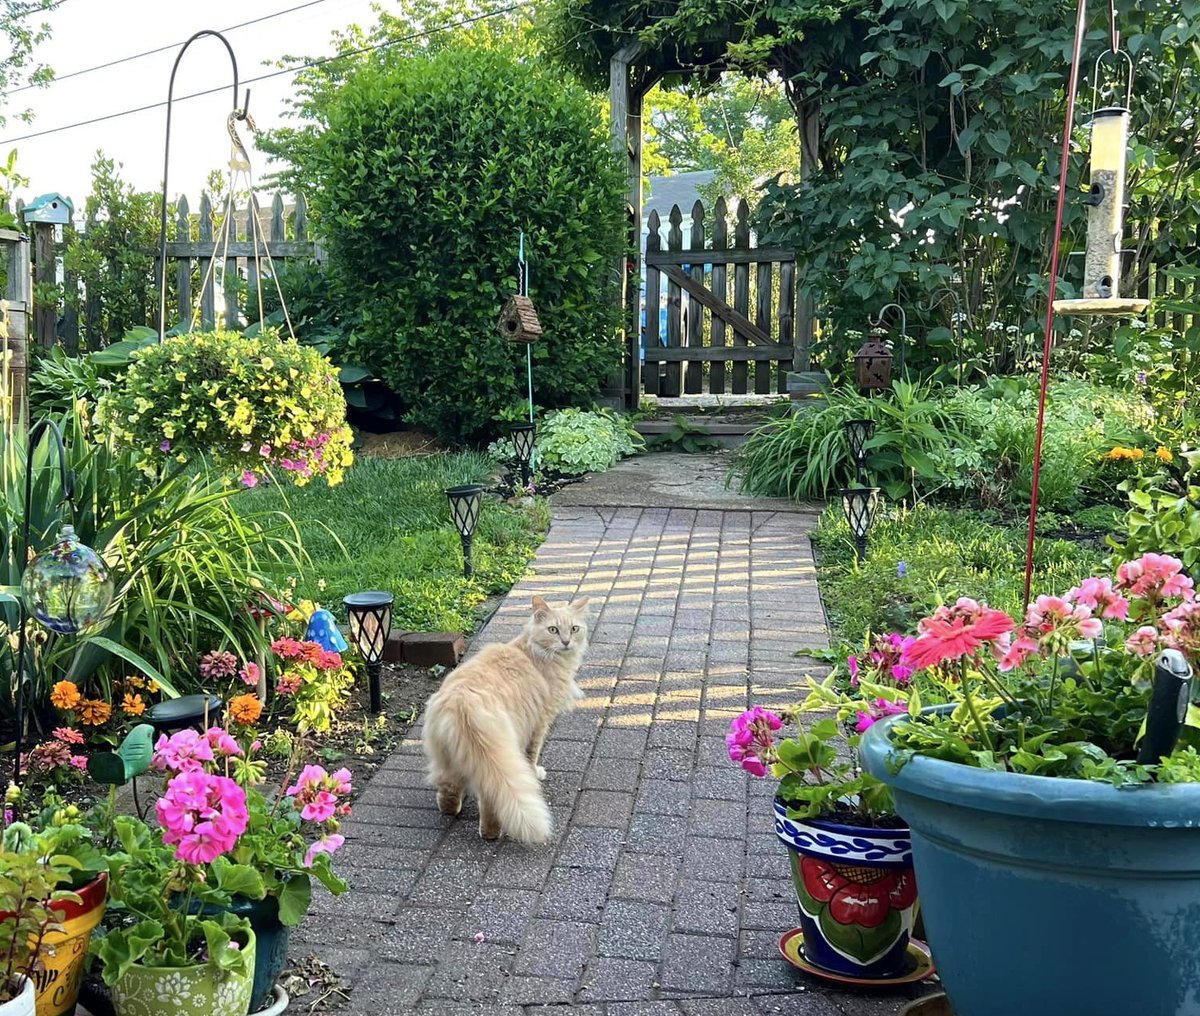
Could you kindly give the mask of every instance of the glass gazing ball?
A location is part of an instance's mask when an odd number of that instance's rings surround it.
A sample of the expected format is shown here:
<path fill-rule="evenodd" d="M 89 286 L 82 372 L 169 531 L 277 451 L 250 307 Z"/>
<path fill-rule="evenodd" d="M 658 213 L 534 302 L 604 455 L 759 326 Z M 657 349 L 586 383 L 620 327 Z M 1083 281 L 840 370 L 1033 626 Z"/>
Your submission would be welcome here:
<path fill-rule="evenodd" d="M 55 541 L 26 566 L 22 579 L 22 593 L 26 607 L 32 616 L 46 628 L 62 634 L 73 634 L 93 624 L 100 619 L 112 601 L 114 588 L 108 569 L 96 552 L 80 543 L 71 525 L 64 525 Z"/>

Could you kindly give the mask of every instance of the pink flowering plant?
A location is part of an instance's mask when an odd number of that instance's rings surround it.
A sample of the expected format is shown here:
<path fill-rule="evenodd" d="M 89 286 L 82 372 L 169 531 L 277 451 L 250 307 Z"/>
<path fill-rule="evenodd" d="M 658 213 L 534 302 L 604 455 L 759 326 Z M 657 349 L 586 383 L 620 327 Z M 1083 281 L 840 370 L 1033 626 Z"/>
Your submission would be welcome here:
<path fill-rule="evenodd" d="M 806 729 L 798 725 L 790 737 L 779 736 L 785 720 L 765 707 L 755 706 L 732 720 L 726 740 L 730 760 L 755 777 L 772 776 L 780 781 L 776 795 L 793 818 L 827 817 L 871 828 L 895 823 L 890 789 L 858 766 L 854 750 L 859 736 L 829 716 L 813 723 Z"/>
<path fill-rule="evenodd" d="M 354 685 L 354 673 L 342 654 L 327 650 L 317 643 L 282 637 L 270 644 L 274 656 L 275 690 L 278 699 L 287 703 L 291 711 L 291 718 L 300 734 L 329 731 L 336 714 L 347 706 Z"/>
<path fill-rule="evenodd" d="M 166 775 L 168 791 L 176 780 L 193 773 L 228 780 L 244 797 L 245 821 L 237 836 L 220 844 L 226 848 L 220 852 L 237 868 L 236 895 L 259 900 L 271 895 L 278 899 L 280 921 L 289 926 L 297 924 L 309 908 L 313 877 L 337 896 L 346 891 L 346 885 L 332 870 L 332 856 L 345 840 L 339 832 L 339 821 L 350 813 L 349 796 L 353 790 L 350 772 L 343 768 L 330 773 L 319 765 L 301 764 L 295 752 L 287 779 L 277 787 L 266 787 L 266 762 L 256 757 L 262 744 L 251 730 L 244 733 L 240 740 L 221 727 L 212 727 L 204 735 L 189 729 L 158 739 L 151 765 Z"/>
<path fill-rule="evenodd" d="M 902 667 L 911 668 L 904 697 L 913 722 L 894 724 L 889 733 L 902 761 L 918 753 L 978 767 L 1049 776 L 1102 780 L 1119 784 L 1175 779 L 1200 770 L 1200 707 L 1190 706 L 1180 746 L 1173 755 L 1148 765 L 1136 761 L 1156 660 L 1162 649 L 1179 650 L 1194 667 L 1200 659 L 1200 602 L 1179 558 L 1149 552 L 1119 565 L 1114 576 L 1091 577 L 1061 595 L 1037 595 L 1019 620 L 967 597 L 940 607 L 922 621 L 901 654 Z M 921 703 L 949 703 L 942 710 L 921 713 Z"/>

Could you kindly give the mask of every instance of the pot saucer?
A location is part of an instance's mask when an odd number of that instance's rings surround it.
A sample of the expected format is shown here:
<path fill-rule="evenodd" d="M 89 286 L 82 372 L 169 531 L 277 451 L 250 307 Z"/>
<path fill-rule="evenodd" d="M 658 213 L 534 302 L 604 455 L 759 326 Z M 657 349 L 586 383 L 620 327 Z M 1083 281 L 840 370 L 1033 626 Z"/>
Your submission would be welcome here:
<path fill-rule="evenodd" d="M 911 969 L 901 976 L 889 978 L 858 978 L 851 975 L 836 973 L 811 964 L 803 954 L 803 934 L 801 928 L 796 928 L 782 935 L 779 944 L 779 949 L 784 958 L 796 968 L 808 974 L 831 982 L 861 987 L 887 987 L 915 983 L 926 979 L 936 973 L 929 948 L 925 943 L 909 938 L 908 955 Z"/>

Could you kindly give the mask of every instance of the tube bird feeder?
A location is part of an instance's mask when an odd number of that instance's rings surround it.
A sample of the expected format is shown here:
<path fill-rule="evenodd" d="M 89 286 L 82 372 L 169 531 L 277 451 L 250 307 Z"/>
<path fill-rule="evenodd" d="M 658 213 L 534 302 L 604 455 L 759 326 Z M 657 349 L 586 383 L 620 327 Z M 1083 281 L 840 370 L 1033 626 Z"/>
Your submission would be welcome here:
<path fill-rule="evenodd" d="M 1088 225 L 1082 298 L 1054 301 L 1054 310 L 1057 314 L 1087 316 L 1121 316 L 1141 313 L 1149 306 L 1149 300 L 1121 297 L 1120 292 L 1127 153 L 1130 119 L 1129 101 L 1131 97 L 1132 67 L 1125 106 L 1094 107 L 1091 123 L 1090 188 L 1084 202 L 1088 207 Z M 1098 77 L 1100 70 L 1098 59 L 1095 73 Z"/>

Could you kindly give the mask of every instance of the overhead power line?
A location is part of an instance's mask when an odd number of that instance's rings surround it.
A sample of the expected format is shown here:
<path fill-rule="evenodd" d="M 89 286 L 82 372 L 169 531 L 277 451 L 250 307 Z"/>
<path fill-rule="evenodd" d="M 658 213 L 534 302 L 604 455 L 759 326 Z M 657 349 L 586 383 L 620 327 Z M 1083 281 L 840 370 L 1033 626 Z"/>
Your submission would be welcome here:
<path fill-rule="evenodd" d="M 419 38 L 426 38 L 440 33 L 483 21 L 520 9 L 524 4 L 516 3 L 468 18 L 457 22 L 329 56 L 291 67 L 281 69 L 241 81 L 240 85 L 249 85 L 324 65 L 339 60 L 383 49 Z M 19 142 L 47 136 L 164 107 L 168 104 L 165 100 L 60 126 L 0 140 L 0 145 L 10 145 Z M 228 90 L 228 83 L 175 98 L 174 104 Z"/>
<path fill-rule="evenodd" d="M 187 40 L 175 42 L 64 74 L 57 75 L 43 86 L 35 84 L 26 84 L 3 93 L 9 95 L 35 88 L 44 87 L 91 73 L 120 65 L 163 52 L 176 49 L 184 44 Z M 309 1 L 271 14 L 265 15 L 222 29 L 221 32 L 230 32 L 269 20 L 326 2 L 328 0 L 307 0 Z M 67 0 L 60 0 L 56 7 Z"/>

